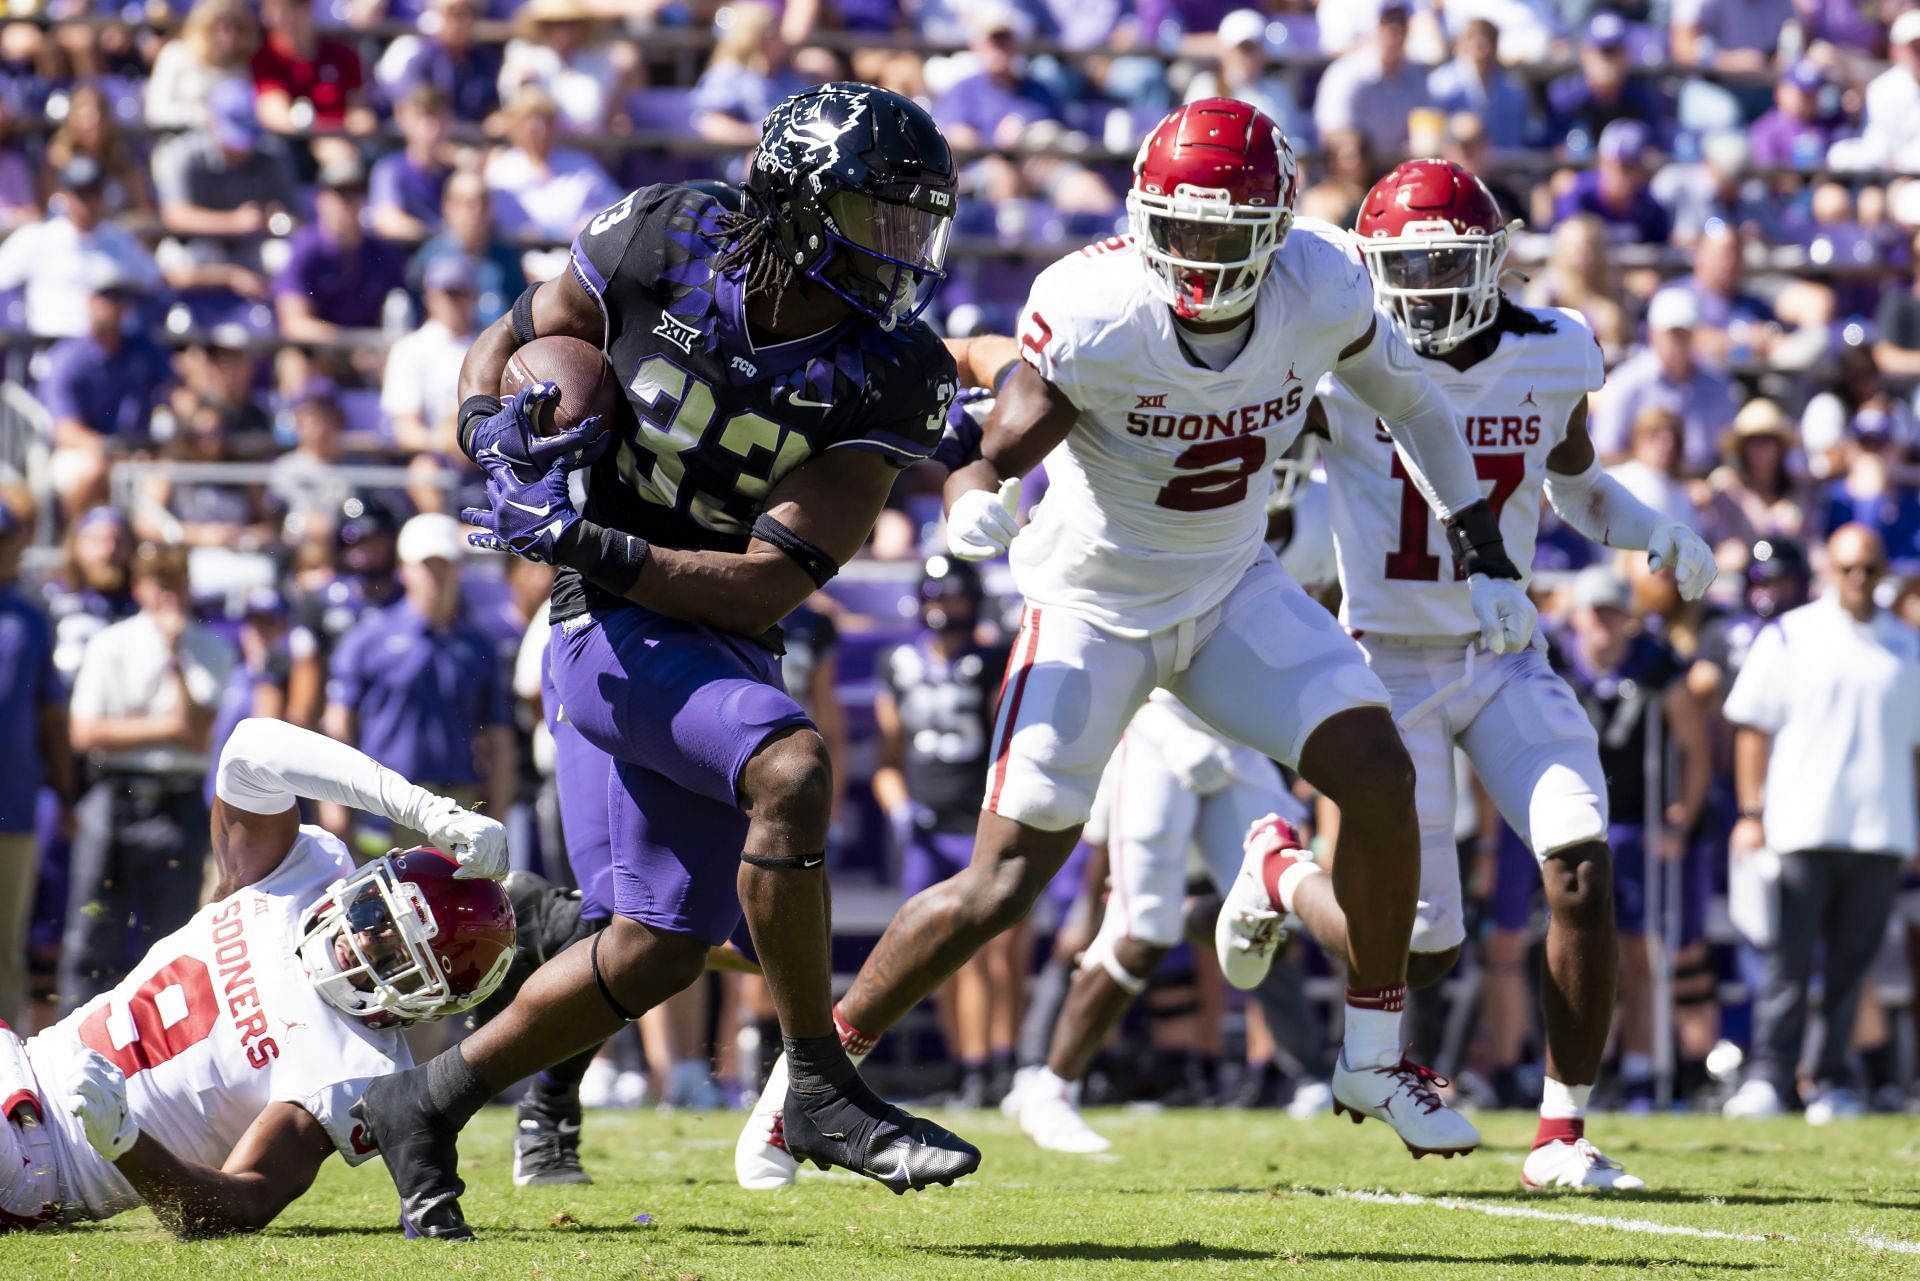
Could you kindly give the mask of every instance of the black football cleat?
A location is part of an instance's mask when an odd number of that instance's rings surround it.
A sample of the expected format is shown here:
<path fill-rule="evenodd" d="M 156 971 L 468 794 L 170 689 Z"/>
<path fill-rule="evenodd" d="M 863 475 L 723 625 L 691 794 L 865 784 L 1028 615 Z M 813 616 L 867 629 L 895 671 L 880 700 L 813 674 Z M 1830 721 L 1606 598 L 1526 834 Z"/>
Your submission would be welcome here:
<path fill-rule="evenodd" d="M 593 1182 L 582 1166 L 579 1154 L 582 1113 L 577 1090 L 555 1097 L 537 1089 L 529 1089 L 518 1107 L 512 1177 L 517 1186 L 587 1185 Z"/>
<path fill-rule="evenodd" d="M 812 1160 L 820 1169 L 839 1167 L 875 1180 L 897 1194 L 937 1185 L 948 1186 L 979 1168 L 981 1151 L 945 1128 L 887 1103 L 855 1076 L 848 1089 L 801 1093 L 789 1088 L 784 1113 L 784 1140 L 788 1151 L 796 1160 Z"/>
<path fill-rule="evenodd" d="M 458 1199 L 465 1187 L 457 1174 L 457 1128 L 433 1110 L 428 1100 L 425 1068 L 413 1068 L 373 1080 L 351 1111 L 377 1146 L 401 1198 L 403 1221 L 412 1235 L 437 1240 L 470 1241 L 475 1235 L 462 1216 Z"/>

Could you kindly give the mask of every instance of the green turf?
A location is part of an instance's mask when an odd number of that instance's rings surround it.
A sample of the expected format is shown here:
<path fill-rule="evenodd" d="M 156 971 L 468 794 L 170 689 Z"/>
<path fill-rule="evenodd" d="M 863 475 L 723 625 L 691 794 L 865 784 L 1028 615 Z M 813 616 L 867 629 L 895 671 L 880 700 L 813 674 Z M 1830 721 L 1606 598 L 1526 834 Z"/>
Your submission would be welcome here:
<path fill-rule="evenodd" d="M 1815 1129 L 1795 1120 L 1735 1125 L 1712 1119 L 1600 1119 L 1594 1136 L 1659 1189 L 1630 1199 L 1521 1193 L 1516 1181 L 1533 1120 L 1516 1114 L 1480 1118 L 1490 1144 L 1468 1160 L 1411 1162 L 1384 1127 L 1326 1119 L 1302 1125 L 1273 1112 L 1094 1113 L 1116 1146 L 1108 1159 L 1041 1154 L 996 1114 L 954 1114 L 944 1118 L 986 1150 L 984 1170 L 958 1188 L 896 1198 L 876 1185 L 813 1174 L 787 1193 L 745 1193 L 732 1185 L 730 1157 L 738 1116 L 590 1113 L 584 1157 L 599 1181 L 589 1189 L 515 1190 L 508 1181 L 510 1113 L 495 1108 L 479 1117 L 465 1140 L 466 1207 L 483 1240 L 470 1248 L 402 1240 L 394 1230 L 393 1193 L 378 1165 L 351 1172 L 333 1161 L 315 1189 L 263 1236 L 227 1242 L 175 1243 L 143 1212 L 75 1231 L 0 1237 L 0 1278 L 133 1278 L 326 1277 L 338 1281 L 381 1281 L 392 1277 L 720 1279 L 858 1281 L 874 1278 L 1099 1277 L 1573 1278 L 1630 1272 L 1663 1277 L 1920 1277 L 1920 1254 L 1878 1248 L 1867 1239 L 1920 1243 L 1920 1119 L 1876 1118 Z M 1434 1204 L 1377 1204 L 1341 1195 L 1357 1190 L 1409 1193 L 1484 1207 L 1633 1220 L 1763 1237 L 1757 1240 L 1665 1236 L 1589 1224 L 1502 1217 Z"/>

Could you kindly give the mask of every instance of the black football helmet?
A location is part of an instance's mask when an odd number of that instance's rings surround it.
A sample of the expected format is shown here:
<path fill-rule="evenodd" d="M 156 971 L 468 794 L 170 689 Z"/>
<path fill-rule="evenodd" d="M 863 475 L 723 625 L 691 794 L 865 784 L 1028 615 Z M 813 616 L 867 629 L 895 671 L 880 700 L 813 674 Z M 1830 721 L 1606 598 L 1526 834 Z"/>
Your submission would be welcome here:
<path fill-rule="evenodd" d="M 1795 542 L 1784 539 L 1767 539 L 1754 543 L 1746 571 L 1746 601 L 1752 613 L 1763 620 L 1770 619 L 1807 603 L 1811 585 L 1811 570 L 1805 551 Z"/>
<path fill-rule="evenodd" d="M 747 196 L 761 216 L 769 219 L 781 253 L 794 270 L 823 286 L 888 330 L 919 317 L 945 276 L 944 263 L 956 204 L 957 172 L 951 149 L 928 112 L 901 94 L 853 81 L 819 85 L 782 101 L 768 114 L 744 184 Z"/>
<path fill-rule="evenodd" d="M 920 585 L 919 594 L 922 621 L 934 631 L 958 630 L 971 632 L 977 623 L 985 594 L 983 582 L 976 567 L 969 563 L 947 555 L 934 555 L 927 560 Z"/>

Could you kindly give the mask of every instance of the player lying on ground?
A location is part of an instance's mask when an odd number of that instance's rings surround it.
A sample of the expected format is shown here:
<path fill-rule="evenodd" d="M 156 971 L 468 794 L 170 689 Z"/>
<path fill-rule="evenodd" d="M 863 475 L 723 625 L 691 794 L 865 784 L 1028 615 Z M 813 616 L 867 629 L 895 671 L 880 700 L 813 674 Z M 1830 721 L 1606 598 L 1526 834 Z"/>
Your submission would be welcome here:
<path fill-rule="evenodd" d="M 682 187 L 645 187 L 594 218 L 574 243 L 568 273 L 533 288 L 472 346 L 462 371 L 462 445 L 489 473 L 488 544 L 558 565 L 549 667 L 564 718 L 618 767 L 602 802 L 611 810 L 613 915 L 606 927 L 539 970 L 508 1009 L 457 1048 L 370 1091 L 362 1107 L 414 1224 L 431 1236 L 470 1237 L 458 1205 L 457 1133 L 497 1089 L 587 1048 L 691 983 L 746 911 L 793 1068 L 786 1135 L 795 1152 L 905 1188 L 953 1180 L 978 1166 L 976 1148 L 885 1103 L 863 1083 L 833 1032 L 829 962 L 830 925 L 824 857 L 832 789 L 825 744 L 778 680 L 778 623 L 861 548 L 902 467 L 932 452 L 955 388 L 952 359 L 919 317 L 941 278 L 957 183 L 952 155 L 928 114 L 905 98 L 867 85 L 827 84 L 792 97 L 770 112 L 748 174 L 744 212 Z M 503 407 L 493 396 L 507 359 L 521 344 L 561 334 L 603 345 L 635 414 L 629 422 L 583 424 L 574 435 L 536 441 L 529 418 L 557 388 L 528 388 Z M 584 506 L 567 492 L 574 467 L 587 469 Z"/>
<path fill-rule="evenodd" d="M 843 1042 L 860 1055 L 983 944 L 1021 919 L 1073 849 L 1100 776 L 1127 723 L 1155 687 L 1167 687 L 1216 730 L 1292 766 L 1343 809 L 1348 857 L 1335 866 L 1349 918 L 1347 1043 L 1333 1081 L 1341 1105 L 1386 1121 L 1415 1153 L 1471 1151 L 1479 1135 L 1431 1091 L 1432 1073 L 1404 1059 L 1399 1025 L 1420 871 L 1413 770 L 1388 714 L 1389 696 L 1334 620 L 1282 571 L 1263 542 L 1273 465 L 1299 434 L 1314 383 L 1338 367 L 1391 422 L 1469 577 L 1480 626 L 1495 653 L 1524 648 L 1536 621 L 1448 408 L 1396 328 L 1375 322 L 1372 283 L 1343 230 L 1292 216 L 1296 182 L 1292 151 L 1272 121 L 1244 103 L 1214 98 L 1182 106 L 1154 128 L 1139 152 L 1127 205 L 1135 234 L 1077 251 L 1040 275 L 1023 315 L 1023 364 L 1004 383 L 986 425 L 981 458 L 948 480 L 950 550 L 978 559 L 1010 549 L 1015 582 L 1029 603 L 1000 706 L 992 769 L 970 868 L 906 903 L 835 1011 Z M 792 1158 L 774 1142 L 787 1073 L 778 1065 L 737 1152 L 739 1177 L 763 1184 L 791 1175 Z M 1011 513 L 1020 478 L 1046 458 L 1051 488 L 1024 534 Z"/>
<path fill-rule="evenodd" d="M 1417 986 L 1435 982 L 1456 962 L 1466 932 L 1454 834 L 1454 748 L 1462 748 L 1508 824 L 1528 842 L 1540 864 L 1551 914 L 1543 995 L 1548 1075 L 1536 1142 L 1521 1172 L 1526 1187 L 1644 1188 L 1584 1138 L 1584 1114 L 1613 1020 L 1617 950 L 1605 780 L 1590 719 L 1538 647 L 1504 655 L 1483 652 L 1468 587 L 1412 483 L 1390 419 L 1384 428 L 1366 398 L 1337 369 L 1322 386 L 1310 414 L 1322 434 L 1346 623 L 1384 685 L 1416 771 L 1421 857 L 1420 896 L 1409 975 Z M 1584 321 L 1572 310 L 1521 308 L 1500 291 L 1508 229 L 1484 183 L 1455 163 L 1421 159 L 1402 164 L 1371 189 L 1358 215 L 1357 238 L 1380 296 L 1382 321 L 1405 335 L 1459 422 L 1515 563 L 1528 567 L 1538 530 L 1541 491 L 1567 525 L 1604 546 L 1647 551 L 1656 567 L 1671 566 L 1684 599 L 1699 599 L 1717 573 L 1710 550 L 1694 532 L 1643 505 L 1601 469 L 1586 430 L 1587 396 L 1605 381 L 1600 348 Z M 1275 822 L 1250 836 L 1243 870 L 1222 910 L 1217 937 L 1221 966 L 1237 987 L 1255 987 L 1283 939 L 1277 916 L 1292 910 L 1317 940 L 1338 954 L 1350 923 L 1329 882 L 1303 852 L 1285 824 Z M 1699 818 L 1707 781 L 1702 771 L 1674 800 L 1666 819 L 1684 833 Z"/>
<path fill-rule="evenodd" d="M 202 1236 L 259 1229 L 305 1191 L 333 1151 L 355 1166 L 379 1153 L 349 1112 L 369 1082 L 410 1063 L 401 1025 L 455 1014 L 486 998 L 507 970 L 515 940 L 512 910 L 494 877 L 506 871 L 505 833 L 500 824 L 417 787 L 345 744 L 276 720 L 242 720 L 222 751 L 211 818 L 212 846 L 226 894 L 158 943 L 121 983 L 24 1043 L 0 1023 L 0 1230 L 105 1218 L 145 1203 L 176 1234 Z M 334 836 L 299 821 L 299 797 L 351 806 L 426 835 L 438 848 L 399 849 L 357 870 Z"/>

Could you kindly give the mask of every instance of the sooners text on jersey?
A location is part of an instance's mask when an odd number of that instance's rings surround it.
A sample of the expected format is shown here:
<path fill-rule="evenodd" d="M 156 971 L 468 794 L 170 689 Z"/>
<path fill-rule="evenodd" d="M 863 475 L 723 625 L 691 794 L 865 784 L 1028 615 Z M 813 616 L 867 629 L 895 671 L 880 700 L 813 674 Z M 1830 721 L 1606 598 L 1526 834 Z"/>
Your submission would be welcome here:
<path fill-rule="evenodd" d="M 397 1030 L 375 1031 L 324 1002 L 303 974 L 293 953 L 304 911 L 353 866 L 344 847 L 322 828 L 302 827 L 293 849 L 275 873 L 198 912 L 185 926 L 160 940 L 121 983 L 26 1042 L 26 1054 L 45 1093 L 74 1078 L 73 1060 L 86 1048 L 100 1052 L 126 1074 L 129 1111 L 137 1125 L 177 1157 L 219 1168 L 264 1107 L 279 1100 L 297 1103 L 314 1116 L 350 1165 L 365 1161 L 377 1152 L 348 1112 L 369 1079 L 411 1064 Z M 91 1149 L 76 1117 L 49 1106 L 48 1121 L 59 1131 L 56 1160 L 61 1195 L 70 1217 L 104 1218 L 139 1204 L 139 1197 L 116 1168 Z"/>
<path fill-rule="evenodd" d="M 1260 552 L 1266 521 L 1264 503 L 1274 484 L 1272 464 L 1297 437 L 1315 384 L 1373 324 L 1372 285 L 1344 232 L 1314 219 L 1300 219 L 1272 260 L 1256 299 L 1248 345 L 1218 373 L 1196 362 L 1183 346 L 1169 307 L 1153 295 L 1131 238 L 1117 237 L 1076 252 L 1045 270 L 1033 286 L 1021 333 L 1023 357 L 1081 411 L 1071 435 L 1045 460 L 1050 490 L 1010 552 L 1016 583 L 1031 602 L 1066 609 L 1120 635 L 1145 636 L 1197 617 L 1221 602 Z"/>
<path fill-rule="evenodd" d="M 1332 374 L 1318 385 L 1330 435 L 1324 457 L 1343 600 L 1341 618 L 1351 631 L 1432 637 L 1467 636 L 1478 631 L 1466 585 L 1458 575 L 1438 521 L 1411 480 L 1403 460 L 1377 417 Z M 1574 408 L 1605 381 L 1601 353 L 1591 331 L 1577 313 L 1556 309 L 1533 312 L 1554 323 L 1554 333 L 1538 334 L 1503 333 L 1494 353 L 1462 372 L 1436 357 L 1423 360 L 1424 369 L 1452 406 L 1509 553 L 1524 573 L 1532 563 L 1547 457 L 1561 441 Z"/>

